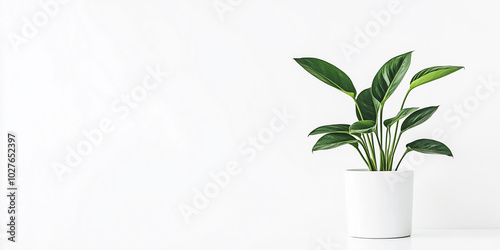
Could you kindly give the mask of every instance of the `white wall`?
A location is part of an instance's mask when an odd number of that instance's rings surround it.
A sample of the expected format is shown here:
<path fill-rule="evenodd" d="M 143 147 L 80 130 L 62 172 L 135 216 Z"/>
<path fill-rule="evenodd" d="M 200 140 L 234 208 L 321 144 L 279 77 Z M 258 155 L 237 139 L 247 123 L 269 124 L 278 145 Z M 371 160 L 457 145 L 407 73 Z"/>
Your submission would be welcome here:
<path fill-rule="evenodd" d="M 344 169 L 363 167 L 355 151 L 350 146 L 311 154 L 311 148 L 316 138 L 307 138 L 309 131 L 320 125 L 355 121 L 352 103 L 345 95 L 311 77 L 293 61 L 293 57 L 318 57 L 337 65 L 349 75 L 359 90 L 369 87 L 378 68 L 393 56 L 415 49 L 407 77 L 388 105 L 398 106 L 411 76 L 424 67 L 439 65 L 464 65 L 466 69 L 414 91 L 407 101 L 408 106 L 442 105 L 433 118 L 402 138 L 403 143 L 415 138 L 439 136 L 453 151 L 455 158 L 414 155 L 408 166 L 415 168 L 414 228 L 500 228 L 500 166 L 498 158 L 500 88 L 498 23 L 500 19 L 493 1 L 276 1 L 242 0 L 164 1 L 154 0 L 132 1 L 62 0 L 45 8 L 36 1 L 0 1 L 0 33 L 1 139 L 10 130 L 17 132 L 19 140 L 19 214 L 18 244 L 8 242 L 2 225 L 2 249 L 315 249 L 318 238 L 345 228 L 343 173 Z M 214 187 L 213 174 L 232 173 L 229 183 L 186 222 L 178 208 L 192 205 L 197 191 Z M 78 146 L 86 155 L 68 165 L 65 158 Z M 95 133 L 101 126 L 108 132 L 89 145 L 84 133 Z M 7 222 L 6 203 L 4 195 L 0 204 L 1 225 Z M 354 41 L 367 26 L 371 27 L 371 38 Z M 347 44 L 358 47 L 350 56 L 341 51 Z M 251 146 L 252 137 L 262 135 L 257 149 Z M 1 188 L 5 189 L 5 170 L 0 173 Z M 381 22 L 374 13 L 391 13 Z M 126 104 L 126 95 L 131 95 L 130 106 Z M 3 138 L 1 152 L 7 152 Z M 7 161 L 2 153 L 2 166 Z"/>

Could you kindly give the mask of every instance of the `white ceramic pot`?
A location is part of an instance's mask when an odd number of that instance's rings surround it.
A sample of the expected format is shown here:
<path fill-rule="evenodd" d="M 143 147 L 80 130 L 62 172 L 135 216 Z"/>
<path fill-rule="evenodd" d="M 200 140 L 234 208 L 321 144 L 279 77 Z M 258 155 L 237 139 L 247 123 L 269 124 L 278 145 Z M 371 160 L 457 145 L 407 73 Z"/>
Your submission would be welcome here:
<path fill-rule="evenodd" d="M 368 238 L 392 238 L 407 237 L 411 235 L 412 223 L 413 181 L 413 171 L 372 171 L 356 169 L 346 171 L 345 175 L 346 195 L 348 234 L 353 237 Z"/>

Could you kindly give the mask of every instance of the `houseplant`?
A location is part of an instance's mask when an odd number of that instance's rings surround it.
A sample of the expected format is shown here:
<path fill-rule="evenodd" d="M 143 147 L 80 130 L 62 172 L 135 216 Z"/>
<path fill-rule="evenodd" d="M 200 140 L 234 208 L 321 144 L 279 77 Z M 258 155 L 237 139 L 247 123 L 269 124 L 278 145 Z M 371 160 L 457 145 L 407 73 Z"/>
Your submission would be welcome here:
<path fill-rule="evenodd" d="M 389 238 L 410 236 L 411 230 L 411 225 L 413 182 L 413 171 L 398 171 L 401 162 L 408 153 L 413 151 L 421 153 L 452 156 L 451 150 L 443 143 L 430 139 L 420 139 L 406 144 L 406 149 L 397 162 L 396 153 L 402 134 L 428 120 L 437 110 L 439 106 L 432 106 L 423 108 L 411 107 L 405 107 L 406 99 L 415 88 L 450 74 L 462 68 L 461 66 L 438 66 L 426 68 L 415 74 L 410 81 L 408 89 L 397 114 L 385 120 L 383 114 L 385 104 L 400 84 L 409 68 L 413 51 L 397 56 L 386 62 L 377 72 L 370 87 L 358 93 L 349 77 L 341 70 L 328 62 L 315 58 L 295 58 L 294 60 L 308 72 L 316 78 L 348 95 L 354 102 L 354 108 L 358 121 L 351 124 L 337 124 L 321 126 L 313 130 L 309 135 L 322 135 L 313 147 L 313 151 L 331 149 L 343 145 L 351 145 L 358 152 L 367 168 L 365 171 L 357 169 L 346 171 L 346 193 L 349 234 L 354 237 L 377 238 Z"/>

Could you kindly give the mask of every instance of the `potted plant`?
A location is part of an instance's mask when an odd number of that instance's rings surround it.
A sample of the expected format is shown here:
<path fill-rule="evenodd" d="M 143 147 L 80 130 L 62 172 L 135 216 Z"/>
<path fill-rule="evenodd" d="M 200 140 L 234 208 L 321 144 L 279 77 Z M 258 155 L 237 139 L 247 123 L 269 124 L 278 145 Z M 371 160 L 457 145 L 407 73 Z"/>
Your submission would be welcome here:
<path fill-rule="evenodd" d="M 405 95 L 398 113 L 385 120 L 383 114 L 385 104 L 400 84 L 409 68 L 412 52 L 408 52 L 390 59 L 379 69 L 374 78 L 371 87 L 363 90 L 358 94 L 351 80 L 345 73 L 335 66 L 325 61 L 315 58 L 295 58 L 294 60 L 308 72 L 318 79 L 348 95 L 354 102 L 354 108 L 358 121 L 351 124 L 337 124 L 321 126 L 313 130 L 309 135 L 322 135 L 313 147 L 312 151 L 331 149 L 343 145 L 350 145 L 358 152 L 367 168 L 347 170 L 345 174 L 348 232 L 350 236 L 366 238 L 393 238 L 410 236 L 411 232 L 413 185 L 413 170 L 397 171 L 402 160 L 409 152 L 414 152 L 452 156 L 450 149 L 442 143 L 431 139 L 420 139 L 406 144 L 406 149 L 397 161 L 396 152 L 401 138 L 404 133 L 428 120 L 437 110 L 439 106 L 433 106 L 421 108 L 413 107 L 405 107 L 405 102 L 410 92 L 416 88 L 457 71 L 464 67 L 458 66 L 438 66 L 426 68 L 415 74 L 410 81 L 409 88 Z"/>

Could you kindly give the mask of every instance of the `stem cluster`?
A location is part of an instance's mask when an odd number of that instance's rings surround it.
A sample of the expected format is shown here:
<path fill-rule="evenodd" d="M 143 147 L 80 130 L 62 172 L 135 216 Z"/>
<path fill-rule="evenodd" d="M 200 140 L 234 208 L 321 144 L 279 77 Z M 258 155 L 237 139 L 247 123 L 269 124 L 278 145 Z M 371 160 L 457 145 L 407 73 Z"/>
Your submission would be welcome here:
<path fill-rule="evenodd" d="M 385 103 L 381 103 L 380 106 L 379 113 L 377 111 L 376 128 L 373 132 L 364 134 L 357 135 L 363 151 L 356 147 L 357 151 L 360 155 L 368 167 L 370 171 L 392 171 L 394 162 L 395 152 L 399 143 L 402 133 L 402 132 L 399 128 L 399 121 L 396 122 L 395 126 L 391 126 L 385 127 L 383 123 L 383 109 Z M 400 108 L 400 112 L 403 109 L 408 95 L 411 89 L 407 91 Z M 395 168 L 396 172 L 405 155 L 410 151 L 407 150 L 401 157 Z M 363 118 L 356 99 L 353 98 L 361 118 Z M 375 146 L 374 135 L 376 139 L 378 148 Z"/>

